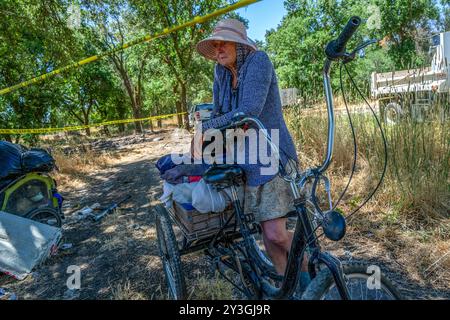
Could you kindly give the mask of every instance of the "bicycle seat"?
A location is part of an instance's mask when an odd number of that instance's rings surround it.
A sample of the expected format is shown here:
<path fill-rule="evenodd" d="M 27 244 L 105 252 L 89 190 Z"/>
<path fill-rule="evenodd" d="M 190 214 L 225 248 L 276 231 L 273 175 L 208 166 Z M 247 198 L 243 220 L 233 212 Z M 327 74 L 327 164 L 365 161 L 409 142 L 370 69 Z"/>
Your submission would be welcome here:
<path fill-rule="evenodd" d="M 241 167 L 237 165 L 230 165 L 225 164 L 221 165 L 215 165 L 209 168 L 203 175 L 204 181 L 208 184 L 225 187 L 233 185 L 239 185 L 243 183 L 244 173 Z"/>

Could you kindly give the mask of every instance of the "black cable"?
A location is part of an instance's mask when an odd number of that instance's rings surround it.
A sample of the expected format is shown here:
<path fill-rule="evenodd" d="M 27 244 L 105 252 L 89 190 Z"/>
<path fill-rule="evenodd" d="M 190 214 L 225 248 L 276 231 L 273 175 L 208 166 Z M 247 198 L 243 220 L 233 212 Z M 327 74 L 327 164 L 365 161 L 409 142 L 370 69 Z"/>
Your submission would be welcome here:
<path fill-rule="evenodd" d="M 380 122 L 375 112 L 369 103 L 356 84 L 353 78 L 345 65 L 344 67 L 354 88 L 356 89 L 358 93 L 363 99 L 371 111 L 376 121 L 382 137 L 384 148 L 384 155 L 385 153 L 383 171 L 381 175 L 380 179 L 375 188 L 361 205 L 354 210 L 351 214 L 346 217 L 348 219 L 362 208 L 373 196 L 377 191 L 381 185 L 384 179 L 387 170 L 388 158 L 388 150 L 386 138 Z"/>
<path fill-rule="evenodd" d="M 353 142 L 354 146 L 354 154 L 352 167 L 350 176 L 346 186 L 338 199 L 332 209 L 333 210 L 335 210 L 348 190 L 349 187 L 356 169 L 357 156 L 357 152 L 358 150 L 356 137 L 355 130 L 353 124 L 351 115 L 348 107 L 347 100 L 345 94 L 344 86 L 343 82 L 342 73 L 343 64 L 341 62 L 340 67 L 340 87 L 346 110 L 347 115 L 349 120 L 349 124 L 351 129 Z"/>
<path fill-rule="evenodd" d="M 318 204 L 316 193 L 317 185 L 319 181 L 321 176 L 317 173 L 319 172 L 315 172 L 315 177 L 311 191 L 311 196 L 313 205 L 316 211 L 321 215 L 322 219 L 324 218 L 323 212 L 322 211 Z"/>

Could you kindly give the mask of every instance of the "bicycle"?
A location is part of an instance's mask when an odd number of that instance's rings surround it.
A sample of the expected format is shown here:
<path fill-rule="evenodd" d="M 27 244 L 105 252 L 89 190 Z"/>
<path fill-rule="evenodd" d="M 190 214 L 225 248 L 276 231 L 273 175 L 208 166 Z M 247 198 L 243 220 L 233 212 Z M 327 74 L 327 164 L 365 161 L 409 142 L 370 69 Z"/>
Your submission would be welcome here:
<path fill-rule="evenodd" d="M 330 193 L 330 182 L 324 174 L 331 162 L 334 143 L 334 114 L 333 97 L 330 81 L 330 70 L 333 62 L 340 61 L 347 63 L 354 59 L 356 50 L 350 54 L 346 53 L 346 45 L 361 23 L 360 17 L 352 17 L 339 37 L 328 44 L 323 75 L 328 115 L 328 138 L 326 156 L 322 164 L 301 172 L 296 167 L 288 173 L 280 164 L 280 174 L 290 185 L 294 198 L 295 211 L 287 213 L 286 217 L 297 217 L 293 239 L 284 276 L 279 276 L 270 260 L 260 248 L 254 236 L 262 231 L 252 215 L 247 214 L 242 210 L 237 190 L 243 183 L 244 173 L 238 165 L 213 165 L 203 176 L 203 180 L 219 189 L 226 189 L 230 191 L 233 210 L 220 214 L 220 226 L 212 230 L 205 230 L 203 234 L 188 234 L 181 224 L 177 215 L 178 207 L 166 207 L 159 205 L 155 207 L 158 243 L 166 279 L 171 297 L 177 299 L 186 299 L 186 289 L 180 256 L 193 252 L 202 251 L 211 259 L 219 273 L 249 299 L 292 299 L 297 286 L 301 262 L 306 254 L 308 262 L 308 270 L 311 281 L 302 294 L 301 299 L 313 300 L 320 299 L 360 299 L 364 300 L 381 299 L 393 300 L 402 298 L 393 283 L 381 272 L 372 284 L 373 277 L 367 265 L 360 263 L 343 263 L 328 252 L 322 252 L 317 231 L 321 228 L 328 239 L 339 242 L 346 234 L 346 220 L 342 214 L 334 209 Z M 265 128 L 257 118 L 241 114 L 235 114 L 231 125 L 218 129 L 224 130 L 252 124 L 261 129 Z M 330 210 L 324 211 L 320 208 L 316 194 L 318 186 L 323 183 L 329 199 Z M 238 285 L 225 274 L 225 270 L 232 270 L 239 279 Z M 272 151 L 280 155 L 276 145 L 272 143 L 270 136 L 263 130 L 265 137 L 272 147 Z M 181 240 L 177 241 L 172 223 L 181 229 Z M 357 48 L 361 48 L 375 42 L 370 41 Z"/>

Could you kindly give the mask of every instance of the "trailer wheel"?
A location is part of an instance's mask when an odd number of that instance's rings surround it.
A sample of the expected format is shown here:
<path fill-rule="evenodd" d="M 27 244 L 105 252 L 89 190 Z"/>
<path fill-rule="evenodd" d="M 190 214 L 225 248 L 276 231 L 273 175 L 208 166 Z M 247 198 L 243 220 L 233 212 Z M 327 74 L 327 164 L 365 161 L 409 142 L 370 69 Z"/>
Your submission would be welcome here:
<path fill-rule="evenodd" d="M 401 110 L 401 105 L 395 102 L 391 102 L 386 105 L 386 106 L 384 110 L 384 120 L 386 124 L 391 125 L 398 124 L 400 121 L 403 115 L 402 108 Z"/>
<path fill-rule="evenodd" d="M 55 209 L 51 208 L 40 208 L 31 211 L 24 217 L 44 224 L 45 224 L 59 228 L 61 228 L 62 224 L 62 222 L 60 214 Z"/>

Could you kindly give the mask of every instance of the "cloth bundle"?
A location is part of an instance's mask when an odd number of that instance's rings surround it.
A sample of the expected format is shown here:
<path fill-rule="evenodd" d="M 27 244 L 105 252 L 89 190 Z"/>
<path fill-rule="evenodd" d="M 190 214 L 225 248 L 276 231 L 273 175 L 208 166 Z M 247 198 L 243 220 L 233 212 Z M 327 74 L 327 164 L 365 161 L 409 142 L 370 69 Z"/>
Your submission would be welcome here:
<path fill-rule="evenodd" d="M 202 178 L 202 176 L 210 166 L 206 164 L 175 164 L 173 160 L 176 155 L 166 155 L 158 160 L 156 166 L 160 172 L 163 180 L 163 194 L 159 200 L 170 207 L 173 200 L 187 210 L 196 210 L 201 213 L 208 213 L 212 212 L 217 213 L 222 212 L 228 207 L 231 202 L 230 196 L 226 190 L 217 191 L 213 186 L 206 183 Z"/>

